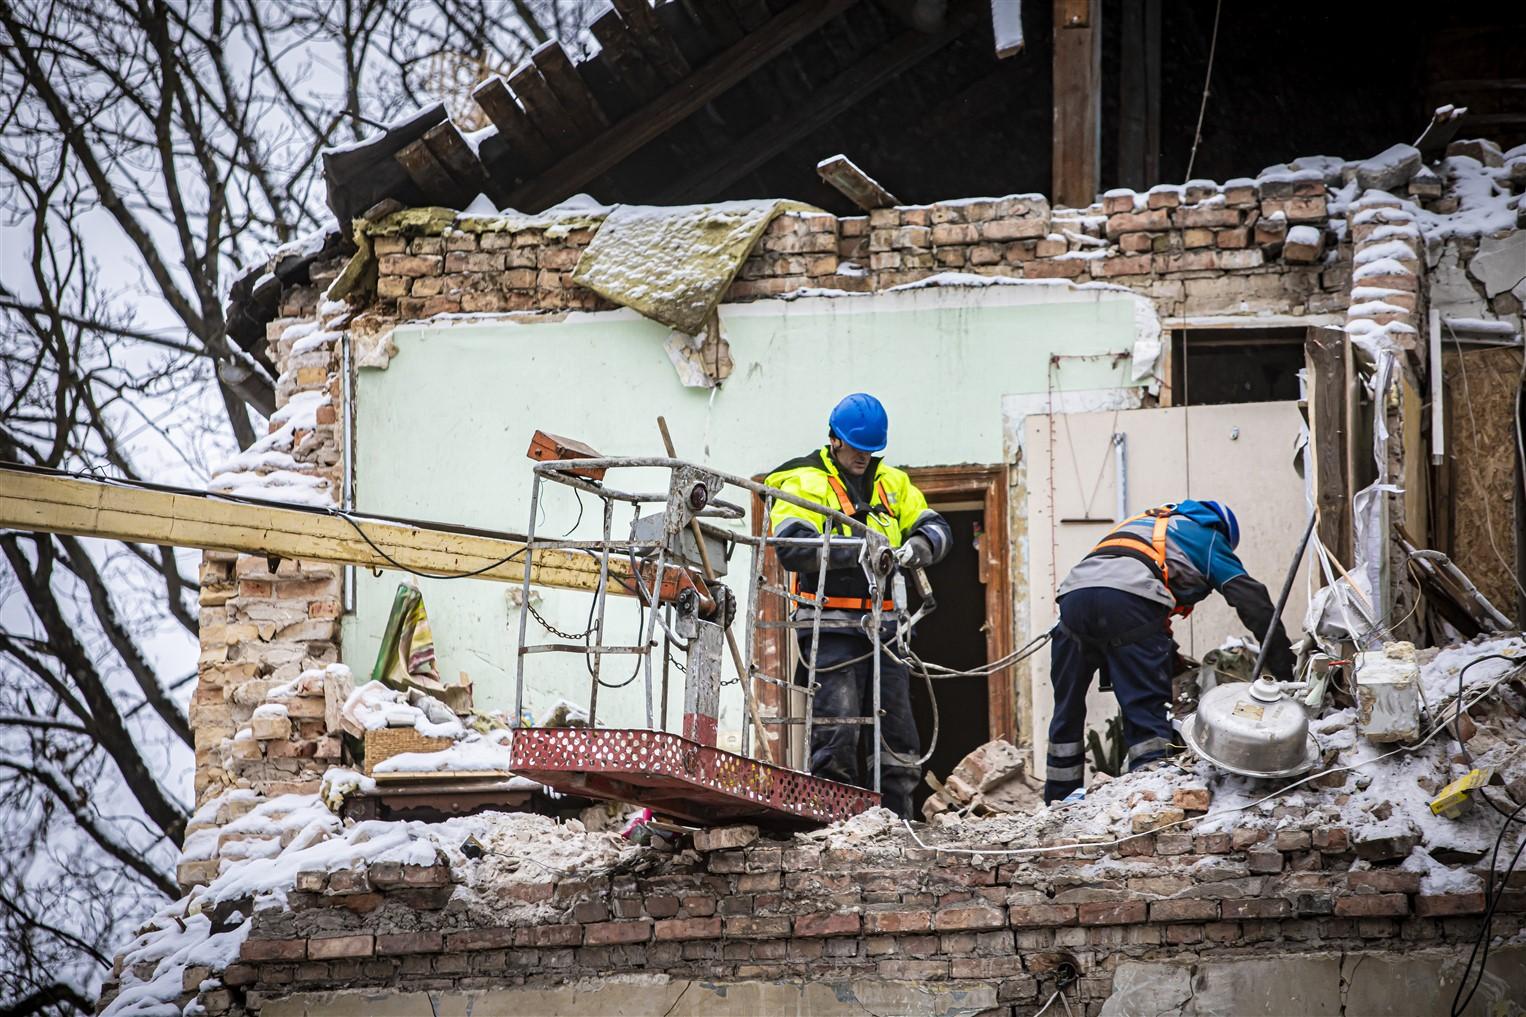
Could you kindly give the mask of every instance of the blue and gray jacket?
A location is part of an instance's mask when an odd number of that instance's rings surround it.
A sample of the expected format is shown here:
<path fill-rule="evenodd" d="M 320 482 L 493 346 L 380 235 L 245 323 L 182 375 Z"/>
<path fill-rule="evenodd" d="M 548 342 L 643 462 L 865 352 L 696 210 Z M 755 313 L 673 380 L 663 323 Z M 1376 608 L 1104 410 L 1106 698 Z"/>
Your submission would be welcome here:
<path fill-rule="evenodd" d="M 1214 511 L 1196 500 L 1178 502 L 1167 523 L 1165 552 L 1169 590 L 1149 552 L 1134 552 L 1117 546 L 1096 548 L 1072 569 L 1056 591 L 1059 597 L 1079 588 L 1113 588 L 1172 608 L 1190 608 L 1217 590 L 1234 609 L 1242 622 L 1258 641 L 1264 637 L 1276 612 L 1265 586 L 1253 579 L 1231 547 Z M 1293 653 L 1280 619 L 1270 637 L 1266 663 L 1269 671 L 1280 680 L 1292 679 Z M 1120 535 L 1135 538 L 1142 548 L 1150 547 L 1155 520 L 1147 515 L 1124 522 L 1107 536 L 1105 543 Z"/>

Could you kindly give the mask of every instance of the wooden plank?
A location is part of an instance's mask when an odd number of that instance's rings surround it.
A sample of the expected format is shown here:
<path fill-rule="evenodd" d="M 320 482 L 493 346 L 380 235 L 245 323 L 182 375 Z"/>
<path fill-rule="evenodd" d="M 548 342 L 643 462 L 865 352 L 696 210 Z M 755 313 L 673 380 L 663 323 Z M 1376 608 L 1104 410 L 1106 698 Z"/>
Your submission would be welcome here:
<path fill-rule="evenodd" d="M 664 84 L 641 53 L 637 42 L 631 38 L 627 27 L 615 10 L 610 9 L 592 22 L 590 30 L 600 45 L 602 54 L 615 74 L 642 103 L 661 93 Z"/>
<path fill-rule="evenodd" d="M 478 193 L 488 185 L 488 175 L 476 154 L 453 123 L 448 121 L 431 129 L 423 139 L 430 152 L 463 189 Z"/>
<path fill-rule="evenodd" d="M 1319 512 L 1318 536 L 1321 543 L 1343 563 L 1351 563 L 1351 517 L 1346 458 L 1346 371 L 1343 334 L 1314 326 L 1307 331 L 1305 350 L 1309 365 L 1310 432 L 1314 447 L 1314 484 L 1316 505 Z"/>
<path fill-rule="evenodd" d="M 1142 190 L 1158 181 L 1160 113 L 1160 0 L 1140 0 L 1122 6 L 1122 21 L 1119 31 L 1121 53 L 1119 77 L 1118 186 Z"/>
<path fill-rule="evenodd" d="M 394 154 L 393 159 L 403 167 L 408 176 L 424 195 L 428 204 L 437 206 L 458 208 L 462 206 L 462 187 L 430 149 L 424 138 L 409 144 Z"/>
<path fill-rule="evenodd" d="M 702 108 L 710 99 L 738 83 L 799 40 L 851 6 L 856 0 L 799 0 L 762 27 L 711 60 L 677 86 L 671 87 L 634 115 L 558 160 L 555 165 L 515 190 L 510 203 L 525 212 L 538 211 L 584 188 L 587 184 L 619 164 L 632 153 Z"/>
<path fill-rule="evenodd" d="M 769 18 L 769 11 L 766 0 L 722 0 L 727 4 L 745 32 L 751 32 L 763 26 Z"/>
<path fill-rule="evenodd" d="M 572 117 L 532 62 L 527 62 L 510 74 L 508 81 L 510 87 L 529 120 L 546 140 L 556 155 L 562 155 L 577 145 L 582 139 Z"/>
<path fill-rule="evenodd" d="M 559 43 L 554 40 L 539 47 L 530 56 L 547 84 L 577 125 L 580 138 L 585 138 L 607 127 L 609 121 Z"/>
<path fill-rule="evenodd" d="M 868 211 L 878 208 L 888 208 L 901 204 L 898 199 L 844 155 L 838 155 L 822 161 L 816 168 L 822 180 L 836 189 L 861 209 Z"/>
<path fill-rule="evenodd" d="M 907 30 L 884 47 L 860 59 L 840 76 L 818 90 L 810 104 L 799 107 L 793 115 L 781 118 L 740 140 L 722 159 L 694 171 L 662 193 L 662 202 L 703 200 L 717 193 L 833 119 L 900 74 L 959 37 L 981 19 L 979 11 L 968 5 L 961 14 L 950 19 L 943 29 L 931 35 Z"/>
<path fill-rule="evenodd" d="M 632 36 L 666 82 L 676 84 L 689 75 L 691 68 L 671 36 L 660 22 L 647 0 L 612 0 L 613 5 L 629 28 Z"/>
<path fill-rule="evenodd" d="M 1051 187 L 1055 203 L 1075 207 L 1085 207 L 1093 201 L 1099 188 L 1101 101 L 1101 0 L 1054 0 L 1053 55 L 1053 135 Z"/>
<path fill-rule="evenodd" d="M 732 45 L 740 39 L 744 33 L 742 25 L 727 0 L 683 0 L 683 6 L 697 26 L 721 48 Z"/>
<path fill-rule="evenodd" d="M 495 76 L 477 87 L 473 93 L 473 99 L 486 114 L 510 146 L 510 150 L 520 167 L 523 176 L 528 177 L 552 162 L 554 155 L 549 145 L 518 104 L 503 80 Z"/>
<path fill-rule="evenodd" d="M 145 489 L 0 466 L 0 527 L 311 561 L 392 570 L 400 565 L 432 574 L 459 576 L 484 570 L 478 578 L 502 582 L 522 582 L 524 543 L 513 538 L 352 516 L 354 524 L 334 513 L 221 500 L 214 496 Z M 598 586 L 599 563 L 593 556 L 569 551 L 544 550 L 535 553 L 530 582 L 538 585 L 589 592 Z M 612 561 L 608 592 L 629 596 L 629 568 Z"/>

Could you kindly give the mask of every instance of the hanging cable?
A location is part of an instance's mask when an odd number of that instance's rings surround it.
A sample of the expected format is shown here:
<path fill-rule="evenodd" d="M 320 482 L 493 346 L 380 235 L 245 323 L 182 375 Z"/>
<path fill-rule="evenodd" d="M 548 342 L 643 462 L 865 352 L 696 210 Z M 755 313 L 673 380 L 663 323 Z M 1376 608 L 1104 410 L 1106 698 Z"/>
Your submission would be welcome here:
<path fill-rule="evenodd" d="M 1207 103 L 1210 93 L 1211 79 L 1216 51 L 1216 45 L 1222 4 L 1222 0 L 1218 0 L 1216 4 L 1208 61 L 1197 123 L 1185 177 L 1190 181 L 1201 138 Z"/>

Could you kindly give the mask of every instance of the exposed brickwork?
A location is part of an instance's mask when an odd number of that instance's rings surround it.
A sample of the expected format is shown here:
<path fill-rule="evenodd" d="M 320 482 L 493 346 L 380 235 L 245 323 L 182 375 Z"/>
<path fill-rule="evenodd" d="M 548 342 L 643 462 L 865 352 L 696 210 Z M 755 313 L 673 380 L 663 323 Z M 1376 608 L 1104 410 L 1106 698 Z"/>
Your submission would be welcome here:
<path fill-rule="evenodd" d="M 922 850 L 903 837 L 838 849 L 722 833 L 713 842 L 747 841 L 746 847 L 654 857 L 639 875 L 580 873 L 575 878 L 520 885 L 491 916 L 408 897 L 413 886 L 471 880 L 443 863 L 415 868 L 410 881 L 396 864 L 304 877 L 287 910 L 259 911 L 237 963 L 221 974 L 227 1009 L 245 1013 L 287 992 L 333 989 L 447 990 L 514 985 L 560 985 L 585 977 L 650 972 L 711 981 L 883 978 L 935 982 L 957 988 L 995 985 L 1002 1005 L 1028 1013 L 1052 993 L 1061 966 L 1074 965 L 1082 978 L 1069 989 L 1070 1002 L 1093 1014 L 1111 991 L 1113 970 L 1124 959 L 1209 959 L 1257 950 L 1351 952 L 1469 945 L 1485 903 L 1481 893 L 1423 895 L 1416 874 L 1355 861 L 1339 828 L 1325 827 L 1331 850 L 1271 847 L 1277 838 L 1254 842 L 1256 852 L 1280 855 L 1277 875 L 1258 875 L 1245 848 L 1222 853 L 1211 835 L 1187 836 L 1203 849 L 1173 855 L 1076 846 L 1074 859 L 1031 858 L 1006 862 Z M 1505 896 L 1495 917 L 1495 935 L 1510 937 L 1526 922 L 1526 892 Z M 792 893 L 752 894 L 743 890 L 753 869 L 781 875 Z M 360 913 L 347 905 L 365 887 L 381 897 L 379 905 Z M 674 917 L 675 908 L 720 912 L 712 916 Z M 1303 872 L 1297 863 L 1312 853 L 1319 867 Z M 1149 846 L 1168 834 L 1148 834 L 1137 839 Z"/>

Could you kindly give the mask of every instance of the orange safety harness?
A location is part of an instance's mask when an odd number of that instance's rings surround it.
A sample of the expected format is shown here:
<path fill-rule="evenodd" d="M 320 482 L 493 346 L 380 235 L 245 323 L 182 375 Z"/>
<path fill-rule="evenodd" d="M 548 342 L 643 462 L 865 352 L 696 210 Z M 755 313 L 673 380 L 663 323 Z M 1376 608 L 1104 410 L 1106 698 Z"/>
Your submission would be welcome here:
<path fill-rule="evenodd" d="M 1125 552 L 1126 556 L 1144 559 L 1154 566 L 1162 583 L 1173 600 L 1172 616 L 1185 617 L 1191 613 L 1193 605 L 1179 605 L 1169 584 L 1169 567 L 1167 557 L 1167 536 L 1169 519 L 1176 509 L 1175 504 L 1167 504 L 1144 512 L 1123 521 L 1089 552 L 1088 556 L 1112 548 Z M 1141 535 L 1121 530 L 1124 526 L 1146 518 L 1153 518 L 1154 522 L 1150 538 L 1147 542 Z"/>
<path fill-rule="evenodd" d="M 825 609 L 857 610 L 868 611 L 873 610 L 873 602 L 868 598 L 836 596 L 821 596 L 800 590 L 799 573 L 792 575 L 792 593 L 806 603 L 816 604 Z M 838 476 L 828 473 L 827 479 L 839 503 L 840 512 L 849 517 L 854 517 L 856 513 L 854 503 L 846 487 Z M 891 502 L 881 481 L 876 481 L 876 488 L 883 506 L 889 509 Z M 886 598 L 882 603 L 881 610 L 885 612 L 894 611 L 894 600 Z"/>

